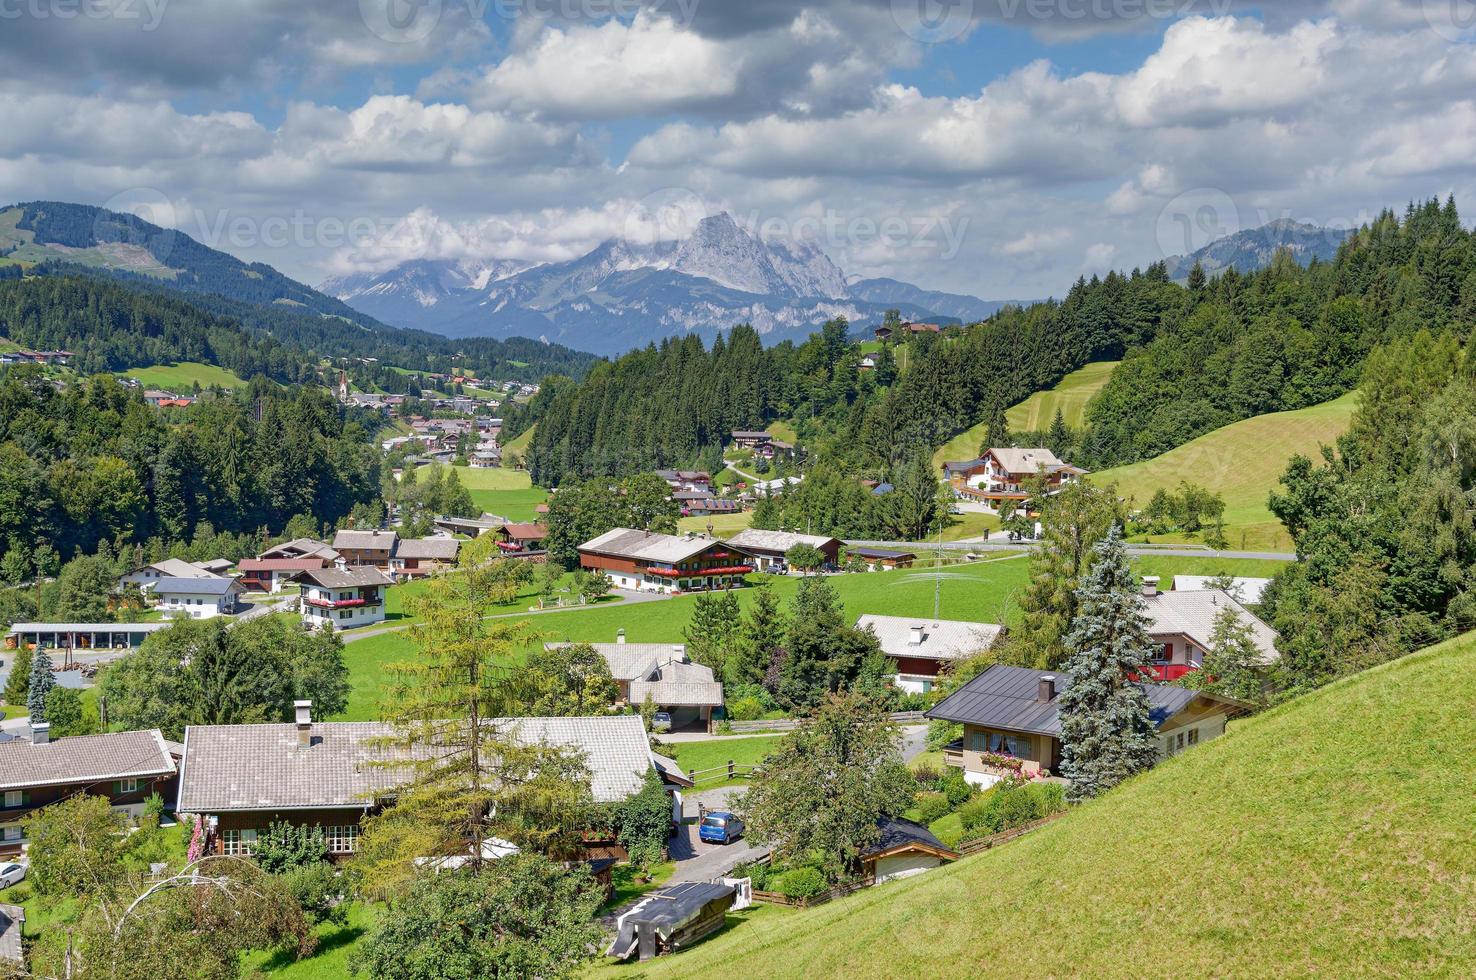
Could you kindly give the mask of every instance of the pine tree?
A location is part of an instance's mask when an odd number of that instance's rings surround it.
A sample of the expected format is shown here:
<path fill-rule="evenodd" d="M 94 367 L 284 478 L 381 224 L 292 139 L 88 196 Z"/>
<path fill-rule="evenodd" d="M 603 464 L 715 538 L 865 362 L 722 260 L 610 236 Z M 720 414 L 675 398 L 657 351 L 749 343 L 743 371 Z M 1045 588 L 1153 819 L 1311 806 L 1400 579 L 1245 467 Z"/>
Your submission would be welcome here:
<path fill-rule="evenodd" d="M 1065 641 L 1069 653 L 1064 667 L 1070 681 L 1058 697 L 1062 750 L 1062 774 L 1072 781 L 1067 796 L 1074 801 L 1094 797 L 1153 764 L 1157 758 L 1155 731 L 1145 690 L 1135 678 L 1148 677 L 1154 646 L 1147 633 L 1142 597 L 1116 524 L 1095 548 L 1095 562 L 1076 593 L 1078 610 Z"/>
<path fill-rule="evenodd" d="M 32 724 L 46 721 L 45 698 L 55 685 L 52 661 L 48 651 L 43 647 L 38 645 L 33 653 L 30 668 L 27 704 Z"/>
<path fill-rule="evenodd" d="M 6 704 L 18 705 L 28 700 L 31 665 L 33 653 L 29 645 L 21 642 L 11 663 L 11 669 L 4 689 L 3 700 Z"/>
<path fill-rule="evenodd" d="M 1068 452 L 1071 441 L 1071 433 L 1065 422 L 1061 408 L 1058 406 L 1048 430 L 1046 440 L 1048 448 L 1059 457 L 1064 457 Z"/>
<path fill-rule="evenodd" d="M 987 450 L 993 448 L 1007 448 L 1013 444 L 1013 438 L 1010 432 L 1004 405 L 1001 399 L 997 397 L 991 401 L 985 420 L 985 428 L 984 439 L 979 452 L 981 458 Z"/>

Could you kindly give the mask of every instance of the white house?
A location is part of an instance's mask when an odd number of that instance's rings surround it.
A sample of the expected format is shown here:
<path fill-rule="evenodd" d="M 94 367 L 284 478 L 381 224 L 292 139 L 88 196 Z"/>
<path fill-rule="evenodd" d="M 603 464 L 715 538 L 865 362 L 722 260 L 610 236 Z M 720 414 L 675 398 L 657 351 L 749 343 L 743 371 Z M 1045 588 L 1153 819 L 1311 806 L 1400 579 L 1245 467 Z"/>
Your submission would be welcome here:
<path fill-rule="evenodd" d="M 196 563 L 174 558 L 166 559 L 146 565 L 121 577 L 120 584 L 134 584 L 147 591 L 162 578 L 201 578 L 222 577 L 212 563 Z"/>
<path fill-rule="evenodd" d="M 341 570 L 328 568 L 305 571 L 299 577 L 302 594 L 302 620 L 309 628 L 321 628 L 330 624 L 336 629 L 344 629 L 381 622 L 385 619 L 385 589 L 392 584 L 390 579 L 376 568 L 367 566 Z"/>
<path fill-rule="evenodd" d="M 877 637 L 883 653 L 897 662 L 898 672 L 893 679 L 894 685 L 907 693 L 925 693 L 931 691 L 945 666 L 958 659 L 962 659 L 990 648 L 1004 628 L 1000 625 L 979 622 L 939 620 L 867 614 L 857 620 L 857 628 L 871 630 Z"/>
<path fill-rule="evenodd" d="M 1155 679 L 1171 682 L 1202 666 L 1206 653 L 1212 648 L 1216 619 L 1228 609 L 1249 628 L 1251 639 L 1259 653 L 1259 666 L 1270 666 L 1280 657 L 1275 645 L 1278 637 L 1275 630 L 1252 613 L 1228 593 L 1214 589 L 1160 592 L 1158 576 L 1145 576 L 1141 582 L 1149 637 L 1158 646 L 1158 654 L 1153 663 Z"/>
<path fill-rule="evenodd" d="M 237 611 L 238 597 L 246 591 L 236 579 L 213 576 L 194 578 L 163 577 L 154 581 L 152 588 L 157 608 L 168 618 L 206 619 L 221 615 L 231 615 Z"/>

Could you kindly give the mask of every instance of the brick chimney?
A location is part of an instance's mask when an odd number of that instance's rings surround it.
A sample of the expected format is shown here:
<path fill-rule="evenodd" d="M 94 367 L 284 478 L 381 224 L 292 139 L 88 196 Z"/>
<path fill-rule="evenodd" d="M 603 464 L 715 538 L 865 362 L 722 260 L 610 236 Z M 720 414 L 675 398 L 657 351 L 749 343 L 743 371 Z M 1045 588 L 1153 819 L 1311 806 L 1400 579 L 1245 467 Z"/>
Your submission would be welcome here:
<path fill-rule="evenodd" d="M 41 745 L 46 744 L 50 741 L 49 736 L 49 723 L 45 722 L 34 723 L 31 727 L 33 745 Z"/>
<path fill-rule="evenodd" d="M 1147 597 L 1152 597 L 1157 595 L 1159 590 L 1160 578 L 1157 576 L 1145 576 L 1142 580 L 1142 594 Z"/>
<path fill-rule="evenodd" d="M 1044 703 L 1049 703 L 1055 697 L 1056 691 L 1055 683 L 1056 679 L 1054 675 L 1043 675 L 1039 678 L 1038 685 L 1038 700 Z"/>
<path fill-rule="evenodd" d="M 294 702 L 295 720 L 299 746 L 306 747 L 311 744 L 312 726 L 312 700 L 298 700 Z"/>

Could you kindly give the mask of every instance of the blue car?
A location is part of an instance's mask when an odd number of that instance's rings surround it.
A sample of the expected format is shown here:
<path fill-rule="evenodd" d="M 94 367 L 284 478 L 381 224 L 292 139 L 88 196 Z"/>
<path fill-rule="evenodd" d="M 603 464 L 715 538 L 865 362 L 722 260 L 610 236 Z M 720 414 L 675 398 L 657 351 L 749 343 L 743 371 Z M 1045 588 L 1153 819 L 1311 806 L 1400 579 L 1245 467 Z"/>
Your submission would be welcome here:
<path fill-rule="evenodd" d="M 729 811 L 714 811 L 704 815 L 699 827 L 699 837 L 701 841 L 726 845 L 740 838 L 744 831 L 744 824 L 739 817 Z"/>

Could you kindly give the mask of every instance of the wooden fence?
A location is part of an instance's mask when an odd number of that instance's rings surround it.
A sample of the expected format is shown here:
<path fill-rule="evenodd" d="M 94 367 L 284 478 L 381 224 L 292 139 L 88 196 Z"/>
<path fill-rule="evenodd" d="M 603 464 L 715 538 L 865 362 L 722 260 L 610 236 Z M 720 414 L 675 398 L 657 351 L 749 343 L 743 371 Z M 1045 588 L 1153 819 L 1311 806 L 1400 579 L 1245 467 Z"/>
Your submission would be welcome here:
<path fill-rule="evenodd" d="M 705 783 L 724 782 L 742 778 L 750 778 L 761 770 L 760 766 L 753 764 L 736 764 L 730 760 L 724 765 L 701 770 L 688 770 L 688 777 L 693 783 L 694 787 Z"/>
<path fill-rule="evenodd" d="M 753 900 L 771 904 L 802 908 L 816 906 L 845 896 L 872 885 L 874 881 L 870 878 L 841 885 L 812 896 L 797 898 L 787 896 L 781 893 L 755 890 L 751 893 Z"/>
<path fill-rule="evenodd" d="M 1068 811 L 1063 811 L 1005 830 L 991 836 L 970 841 L 960 844 L 957 849 L 962 856 L 977 854 L 1013 840 L 1029 832 L 1065 816 Z"/>

